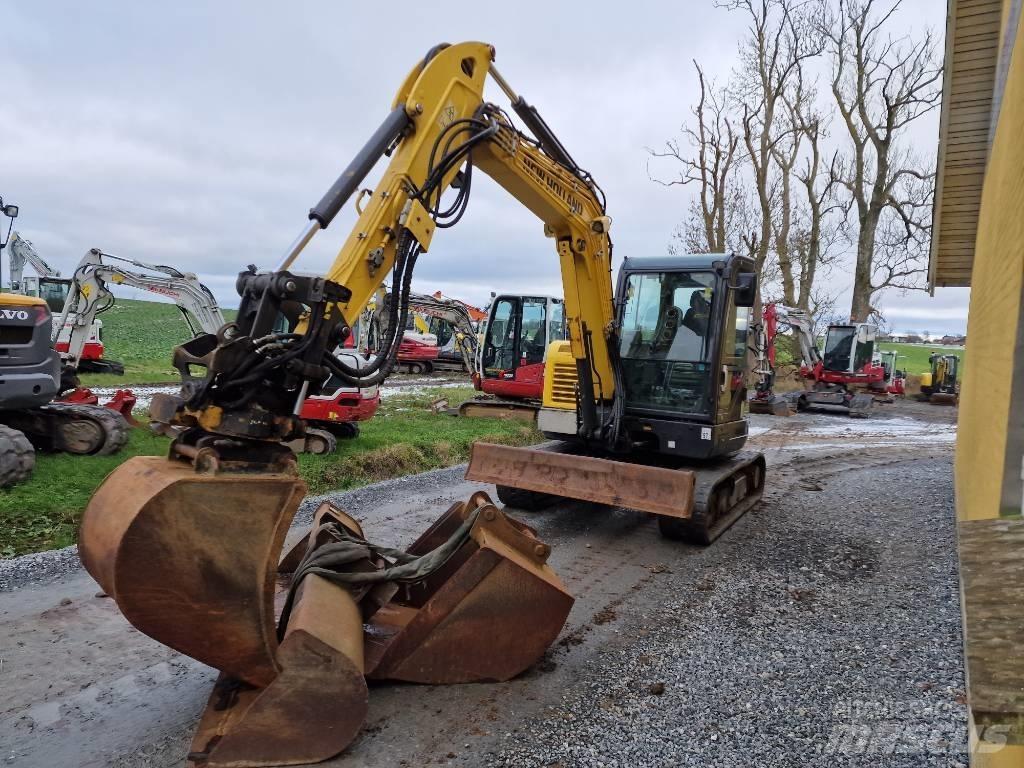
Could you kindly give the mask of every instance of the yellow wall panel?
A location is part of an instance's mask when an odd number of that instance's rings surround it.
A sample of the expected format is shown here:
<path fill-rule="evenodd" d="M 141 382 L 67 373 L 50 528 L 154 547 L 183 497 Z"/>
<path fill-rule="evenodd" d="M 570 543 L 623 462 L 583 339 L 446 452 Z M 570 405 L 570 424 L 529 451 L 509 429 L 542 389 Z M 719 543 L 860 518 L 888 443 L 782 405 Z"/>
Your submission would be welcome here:
<path fill-rule="evenodd" d="M 960 407 L 956 478 L 958 515 L 963 521 L 999 517 L 1004 481 L 1016 480 L 1006 476 L 1007 434 L 1010 428 L 1014 378 L 1014 352 L 1017 345 L 1024 276 L 1024 190 L 1024 116 L 1024 46 L 1018 38 L 1006 77 L 999 119 L 990 154 L 982 196 L 973 271 L 966 355 Z"/>

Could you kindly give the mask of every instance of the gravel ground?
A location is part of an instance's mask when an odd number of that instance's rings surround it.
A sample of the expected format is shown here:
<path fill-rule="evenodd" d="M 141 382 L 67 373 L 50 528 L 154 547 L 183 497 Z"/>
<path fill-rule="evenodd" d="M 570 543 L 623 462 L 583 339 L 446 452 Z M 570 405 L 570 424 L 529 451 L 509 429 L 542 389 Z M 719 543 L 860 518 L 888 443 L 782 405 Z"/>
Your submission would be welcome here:
<path fill-rule="evenodd" d="M 716 766 L 964 766 L 966 733 L 951 475 L 955 412 L 903 402 L 869 423 L 804 414 L 787 419 L 753 418 L 753 444 L 767 456 L 770 478 L 764 501 L 709 548 L 687 547 L 660 538 L 654 518 L 634 512 L 567 503 L 533 515 L 521 515 L 552 548 L 551 563 L 577 601 L 559 639 L 536 667 L 507 683 L 440 686 L 374 684 L 364 731 L 344 753 L 322 765 L 349 768 L 438 765 L 566 768 Z M 96 584 L 80 569 L 74 547 L 0 562 L 0 761 L 21 768 L 62 766 L 148 768 L 180 766 L 211 685 L 214 672 L 127 627 L 112 601 L 96 596 Z M 483 487 L 463 480 L 463 467 L 452 467 L 329 496 L 364 522 L 371 537 L 385 544 L 406 545 L 452 503 Z M 309 498 L 300 508 L 294 532 L 308 523 L 320 498 Z"/>
<path fill-rule="evenodd" d="M 627 600 L 594 617 L 597 623 L 617 621 L 616 637 L 604 645 L 558 703 L 505 739 L 486 764 L 497 766 L 737 766 L 966 766 L 960 622 L 950 462 L 914 461 L 878 470 L 861 470 L 821 481 L 805 480 L 739 535 L 728 535 L 702 553 L 701 562 L 678 572 L 666 571 L 651 583 L 658 599 L 653 610 L 636 610 Z M 872 495 L 890 501 L 886 506 L 864 505 Z"/>

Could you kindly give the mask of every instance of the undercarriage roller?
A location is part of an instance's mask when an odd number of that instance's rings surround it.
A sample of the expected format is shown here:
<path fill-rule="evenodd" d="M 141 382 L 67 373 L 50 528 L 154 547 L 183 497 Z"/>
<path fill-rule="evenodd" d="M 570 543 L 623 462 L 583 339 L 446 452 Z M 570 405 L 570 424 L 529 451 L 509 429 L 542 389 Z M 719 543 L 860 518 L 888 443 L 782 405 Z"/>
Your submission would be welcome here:
<path fill-rule="evenodd" d="M 281 553 L 287 529 L 306 487 L 294 472 L 198 472 L 187 462 L 136 456 L 111 473 L 85 511 L 79 538 L 83 562 L 133 625 L 150 636 L 221 671 L 194 739 L 189 761 L 196 766 L 263 766 L 313 763 L 337 755 L 356 737 L 367 712 L 367 678 L 437 684 L 508 680 L 533 665 L 557 637 L 574 601 L 546 562 L 550 549 L 526 526 L 507 517 L 482 492 L 451 508 L 405 551 L 367 543 L 358 522 L 327 503 L 318 508 L 311 531 L 282 559 Z"/>

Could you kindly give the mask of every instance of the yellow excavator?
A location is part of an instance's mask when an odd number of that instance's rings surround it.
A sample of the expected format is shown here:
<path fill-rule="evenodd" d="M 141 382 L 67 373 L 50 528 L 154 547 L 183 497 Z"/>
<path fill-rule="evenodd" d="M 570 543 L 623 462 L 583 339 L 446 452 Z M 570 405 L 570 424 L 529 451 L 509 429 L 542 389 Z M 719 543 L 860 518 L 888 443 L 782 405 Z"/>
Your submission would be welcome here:
<path fill-rule="evenodd" d="M 482 42 L 435 46 L 407 75 L 385 120 L 309 215 L 309 221 L 274 271 L 246 270 L 236 281 L 241 298 L 237 320 L 177 348 L 173 359 L 184 380 L 181 395 L 154 398 L 150 416 L 183 428 L 166 457 L 134 457 L 115 470 L 95 493 L 82 519 L 79 550 L 85 566 L 138 630 L 221 671 L 187 757 L 194 766 L 257 766 L 313 763 L 340 753 L 357 735 L 367 711 L 367 678 L 436 683 L 508 680 L 534 664 L 559 634 L 574 600 L 547 562 L 550 548 L 481 492 L 451 508 L 405 551 L 369 542 L 357 521 L 327 503 L 320 506 L 309 534 L 281 558 L 285 535 L 306 489 L 286 442 L 302 435 L 301 406 L 332 374 L 353 386 L 379 384 L 393 370 L 407 317 L 413 269 L 439 230 L 456 223 L 466 210 L 475 169 L 482 170 L 541 220 L 560 261 L 569 337 L 549 349 L 539 426 L 561 446 L 553 451 L 477 444 L 467 477 L 499 483 L 499 494 L 529 508 L 562 496 L 652 512 L 668 536 L 708 542 L 760 499 L 766 475 L 763 455 L 744 451 L 748 327 L 758 285 L 750 259 L 721 255 L 625 260 L 613 296 L 611 223 L 599 185 L 572 158 L 536 110 L 517 95 L 494 67 L 494 48 Z M 290 269 L 309 240 L 328 225 L 382 156 L 391 160 L 326 276 L 306 276 Z M 331 354 L 385 279 L 396 296 L 378 357 L 356 365 Z M 518 130 L 506 112 L 482 98 L 488 75 L 504 91 L 529 134 Z M 282 314 L 289 328 L 274 330 Z"/>

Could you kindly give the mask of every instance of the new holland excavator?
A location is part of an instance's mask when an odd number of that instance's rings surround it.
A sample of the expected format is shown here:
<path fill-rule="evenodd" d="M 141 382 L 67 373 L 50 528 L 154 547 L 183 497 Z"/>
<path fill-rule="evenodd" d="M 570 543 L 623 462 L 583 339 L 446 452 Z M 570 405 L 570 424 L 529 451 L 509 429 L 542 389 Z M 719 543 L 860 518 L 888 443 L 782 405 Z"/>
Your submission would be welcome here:
<path fill-rule="evenodd" d="M 508 680 L 534 664 L 559 634 L 574 600 L 547 562 L 550 550 L 529 527 L 507 516 L 483 492 L 453 506 L 405 551 L 371 544 L 355 520 L 328 504 L 320 506 L 309 535 L 279 559 L 290 521 L 307 489 L 284 442 L 302 433 L 301 405 L 331 372 L 354 385 L 378 384 L 394 369 L 415 265 L 426 254 L 436 232 L 462 217 L 477 169 L 486 173 L 541 220 L 560 261 L 569 338 L 550 349 L 539 423 L 547 435 L 564 440 L 565 452 L 476 444 L 467 476 L 540 497 L 549 494 L 654 512 L 666 534 L 709 540 L 758 501 L 765 480 L 763 455 L 742 451 L 748 428 L 742 414 L 747 366 L 746 323 L 758 288 L 753 262 L 721 255 L 625 260 L 613 298 L 608 214 L 598 185 L 575 162 L 534 108 L 516 95 L 494 67 L 492 46 L 474 42 L 435 47 L 409 71 L 384 122 L 310 213 L 309 222 L 272 272 L 242 271 L 237 281 L 241 302 L 237 320 L 175 349 L 175 363 L 186 379 L 181 396 L 154 397 L 151 415 L 186 428 L 164 457 L 133 457 L 110 474 L 89 502 L 79 534 L 83 564 L 138 630 L 221 671 L 187 757 L 194 766 L 263 766 L 318 762 L 339 753 L 356 737 L 367 711 L 367 678 L 437 684 Z M 390 162 L 326 276 L 306 276 L 290 268 L 312 237 L 327 226 L 384 154 Z M 357 369 L 331 353 L 389 273 L 396 295 L 382 354 Z M 482 98 L 489 74 L 532 135 L 518 131 L 507 113 Z M 292 320 L 286 333 L 272 330 L 281 312 Z"/>

